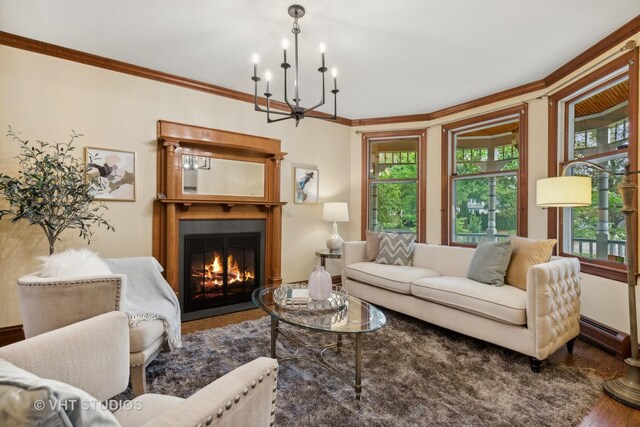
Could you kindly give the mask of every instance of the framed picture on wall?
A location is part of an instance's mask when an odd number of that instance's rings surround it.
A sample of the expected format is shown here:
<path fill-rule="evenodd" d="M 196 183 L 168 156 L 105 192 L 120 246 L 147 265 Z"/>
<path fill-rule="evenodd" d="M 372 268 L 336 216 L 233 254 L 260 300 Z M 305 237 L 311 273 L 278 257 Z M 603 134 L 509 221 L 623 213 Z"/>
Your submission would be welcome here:
<path fill-rule="evenodd" d="M 298 167 L 294 167 L 294 203 L 299 204 L 318 204 L 319 180 L 319 169 Z"/>
<path fill-rule="evenodd" d="M 85 175 L 87 182 L 95 183 L 95 199 L 106 201 L 136 201 L 135 173 L 135 166 L 136 154 L 133 152 L 111 149 L 90 147 L 85 147 L 85 158 L 86 166 Z"/>

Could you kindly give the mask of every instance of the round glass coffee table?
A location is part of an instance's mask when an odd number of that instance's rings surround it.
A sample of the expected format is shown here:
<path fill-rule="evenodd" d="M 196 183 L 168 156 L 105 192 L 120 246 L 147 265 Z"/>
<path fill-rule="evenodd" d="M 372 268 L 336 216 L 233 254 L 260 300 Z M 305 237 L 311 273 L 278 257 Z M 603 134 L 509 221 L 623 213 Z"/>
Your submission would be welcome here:
<path fill-rule="evenodd" d="M 386 317 L 378 308 L 353 296 L 348 296 L 346 306 L 339 310 L 316 311 L 307 309 L 294 309 L 279 306 L 274 300 L 274 291 L 276 287 L 266 288 L 262 287 L 255 290 L 252 295 L 253 302 L 260 308 L 269 314 L 271 318 L 271 357 L 276 359 L 276 342 L 280 334 L 297 347 L 294 353 L 288 357 L 278 358 L 279 362 L 299 358 L 298 349 L 303 348 L 318 350 L 315 360 L 335 374 L 341 379 L 354 388 L 358 400 L 362 391 L 361 381 L 362 361 L 362 335 L 382 328 L 386 323 Z M 355 340 L 355 382 L 350 378 L 327 361 L 323 354 L 332 348 L 339 354 L 342 346 L 342 335 L 352 335 Z M 327 345 L 317 346 L 305 344 L 284 332 L 280 326 L 279 322 L 328 334 L 336 334 L 337 340 Z"/>

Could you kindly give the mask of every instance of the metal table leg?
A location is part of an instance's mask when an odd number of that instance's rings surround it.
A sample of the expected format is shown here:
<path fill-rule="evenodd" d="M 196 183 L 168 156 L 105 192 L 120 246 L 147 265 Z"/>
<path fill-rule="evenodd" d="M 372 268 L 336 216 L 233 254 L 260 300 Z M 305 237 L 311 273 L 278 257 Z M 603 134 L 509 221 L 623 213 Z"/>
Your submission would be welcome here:
<path fill-rule="evenodd" d="M 356 399 L 360 400 L 362 388 L 361 383 L 362 356 L 362 334 L 358 333 L 359 334 L 355 334 L 355 356 L 356 360 L 355 373 L 355 385 Z"/>
<path fill-rule="evenodd" d="M 278 332 L 278 319 L 274 316 L 272 314 L 271 319 L 271 358 L 277 359 L 276 358 L 276 344 Z"/>
<path fill-rule="evenodd" d="M 336 353 L 339 354 L 340 354 L 342 346 L 342 334 L 337 334 L 337 340 Z"/>

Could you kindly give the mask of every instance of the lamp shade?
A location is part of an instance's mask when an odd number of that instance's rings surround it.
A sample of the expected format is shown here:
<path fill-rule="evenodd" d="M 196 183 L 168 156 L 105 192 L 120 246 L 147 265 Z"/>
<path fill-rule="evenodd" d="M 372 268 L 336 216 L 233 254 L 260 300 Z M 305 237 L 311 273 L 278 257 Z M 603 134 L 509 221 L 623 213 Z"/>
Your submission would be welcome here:
<path fill-rule="evenodd" d="M 349 221 L 348 206 L 347 202 L 328 202 L 324 203 L 323 210 L 323 220 L 328 221 L 346 222 Z"/>
<path fill-rule="evenodd" d="M 591 178 L 586 176 L 562 176 L 542 179 L 537 181 L 537 187 L 536 202 L 538 206 L 545 207 L 568 207 L 591 206 L 592 202 L 592 194 Z"/>

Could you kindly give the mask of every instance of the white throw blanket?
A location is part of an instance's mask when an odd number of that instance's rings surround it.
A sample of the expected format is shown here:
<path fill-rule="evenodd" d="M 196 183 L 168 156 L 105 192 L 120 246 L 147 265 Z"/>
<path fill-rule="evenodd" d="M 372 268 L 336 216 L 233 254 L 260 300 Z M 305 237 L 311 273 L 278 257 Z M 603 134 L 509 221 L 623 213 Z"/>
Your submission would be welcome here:
<path fill-rule="evenodd" d="M 129 318 L 130 325 L 135 328 L 141 321 L 159 319 L 163 321 L 171 350 L 182 347 L 181 336 L 181 313 L 178 300 L 173 290 L 161 274 L 163 268 L 154 257 L 130 257 L 128 258 L 113 258 L 104 260 L 114 274 L 125 274 L 127 278 L 127 286 L 124 301 L 124 310 Z"/>

